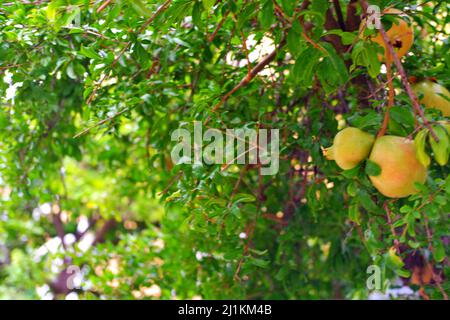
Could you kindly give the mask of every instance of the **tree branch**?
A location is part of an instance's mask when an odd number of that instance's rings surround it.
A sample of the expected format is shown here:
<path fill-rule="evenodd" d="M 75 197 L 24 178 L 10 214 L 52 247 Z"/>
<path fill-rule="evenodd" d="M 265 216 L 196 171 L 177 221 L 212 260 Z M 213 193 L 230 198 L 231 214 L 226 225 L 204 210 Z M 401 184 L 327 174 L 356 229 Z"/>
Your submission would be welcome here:
<path fill-rule="evenodd" d="M 420 105 L 417 97 L 413 91 L 410 84 L 409 85 L 408 77 L 399 58 L 396 53 L 392 44 L 389 39 L 385 30 L 382 24 L 381 25 L 379 31 L 382 36 L 384 42 L 389 51 L 386 59 L 391 58 L 395 64 L 398 70 L 407 93 L 409 96 L 412 103 L 413 107 L 417 113 L 422 119 L 425 126 L 430 132 L 434 140 L 438 142 L 439 140 L 426 117 Z M 360 0 L 361 6 L 364 12 L 367 12 L 368 5 L 366 0 Z"/>

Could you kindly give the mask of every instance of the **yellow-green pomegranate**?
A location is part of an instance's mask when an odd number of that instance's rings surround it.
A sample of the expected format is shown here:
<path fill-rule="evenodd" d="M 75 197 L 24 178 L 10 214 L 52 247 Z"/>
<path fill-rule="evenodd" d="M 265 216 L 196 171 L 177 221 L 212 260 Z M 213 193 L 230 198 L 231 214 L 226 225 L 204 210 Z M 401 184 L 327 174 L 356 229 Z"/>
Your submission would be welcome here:
<path fill-rule="evenodd" d="M 324 150 L 325 157 L 329 160 L 335 160 L 337 165 L 344 170 L 348 170 L 354 168 L 362 161 L 368 157 L 374 141 L 374 137 L 370 134 L 363 131 L 357 128 L 348 127 L 338 132 L 334 139 L 332 146 Z"/>
<path fill-rule="evenodd" d="M 413 141 L 404 137 L 394 136 L 383 136 L 375 140 L 369 159 L 379 165 L 381 169 L 381 174 L 377 176 L 368 176 L 375 188 L 382 194 L 391 198 L 399 198 L 406 197 L 417 192 L 414 182 L 424 183 L 426 179 L 427 173 L 426 167 L 421 164 L 416 157 L 415 148 Z"/>
<path fill-rule="evenodd" d="M 442 111 L 443 115 L 450 118 L 450 99 L 450 92 L 446 88 L 439 84 L 431 81 L 426 80 L 419 83 L 413 86 L 413 89 L 417 96 L 423 95 L 422 100 L 421 98 L 420 103 L 424 105 L 428 108 L 434 108 Z"/>

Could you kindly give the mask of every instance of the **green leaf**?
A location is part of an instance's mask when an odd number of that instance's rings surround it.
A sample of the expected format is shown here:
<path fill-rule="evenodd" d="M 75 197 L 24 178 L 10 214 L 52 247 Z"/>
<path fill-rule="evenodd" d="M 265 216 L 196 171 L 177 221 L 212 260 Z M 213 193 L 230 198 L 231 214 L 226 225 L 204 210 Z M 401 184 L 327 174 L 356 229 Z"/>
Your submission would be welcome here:
<path fill-rule="evenodd" d="M 262 268 L 266 268 L 270 263 L 270 261 L 266 260 L 265 260 L 258 258 L 251 257 L 250 260 L 251 263 L 256 266 Z"/>
<path fill-rule="evenodd" d="M 54 22 L 56 18 L 58 8 L 61 6 L 61 1 L 57 0 L 52 0 L 48 5 L 45 11 L 47 19 L 51 22 Z"/>
<path fill-rule="evenodd" d="M 404 265 L 404 263 L 401 258 L 397 255 L 396 250 L 394 247 L 391 247 L 386 255 L 388 265 L 392 267 L 394 269 L 401 269 Z"/>
<path fill-rule="evenodd" d="M 133 55 L 135 59 L 139 62 L 142 68 L 142 69 L 147 70 L 145 69 L 151 68 L 150 67 L 152 63 L 152 59 L 150 55 L 140 43 L 136 42 L 133 46 Z"/>
<path fill-rule="evenodd" d="M 315 66 L 319 63 L 319 59 L 321 55 L 317 49 L 311 47 L 307 47 L 300 55 L 296 60 L 296 62 L 293 68 L 293 74 L 295 81 L 300 83 L 304 85 L 304 86 L 308 86 L 312 83 L 314 70 Z"/>
<path fill-rule="evenodd" d="M 366 162 L 366 164 L 365 171 L 367 175 L 372 176 L 379 176 L 381 173 L 381 167 L 376 163 L 368 159 Z"/>
<path fill-rule="evenodd" d="M 99 55 L 95 52 L 93 48 L 88 47 L 84 47 L 82 44 L 79 53 L 89 58 L 94 59 L 101 59 L 100 55 Z"/>
<path fill-rule="evenodd" d="M 69 63 L 68 67 L 67 65 L 66 73 L 69 78 L 73 79 L 77 79 L 77 76 L 74 71 L 73 64 L 71 63 Z"/>
<path fill-rule="evenodd" d="M 358 224 L 358 226 L 361 222 L 361 214 L 359 210 L 358 205 L 355 204 L 350 206 L 348 212 L 348 216 L 350 220 Z"/>
<path fill-rule="evenodd" d="M 430 133 L 429 139 L 432 151 L 433 151 L 435 160 L 439 165 L 444 166 L 448 163 L 450 146 L 450 140 L 448 135 L 445 129 L 441 126 L 433 126 L 433 131 L 439 140 L 438 143 Z"/>
<path fill-rule="evenodd" d="M 256 197 L 250 194 L 238 193 L 240 194 L 236 194 L 234 198 L 234 203 L 247 203 L 256 201 Z"/>
<path fill-rule="evenodd" d="M 375 203 L 370 196 L 365 190 L 360 190 L 359 194 L 360 202 L 360 203 L 367 211 L 372 212 L 379 212 L 380 210 L 380 208 Z"/>
<path fill-rule="evenodd" d="M 60 21 L 58 23 L 59 26 L 63 27 L 67 27 L 74 24 L 78 24 L 80 18 L 81 12 L 80 13 L 80 8 L 75 6 L 76 7 L 70 7 L 70 10 L 69 10 L 62 16 Z"/>
<path fill-rule="evenodd" d="M 406 131 L 409 132 L 414 129 L 414 117 L 413 113 L 410 108 L 393 106 L 390 110 L 390 120 L 395 120 L 398 124 L 407 129 Z"/>
<path fill-rule="evenodd" d="M 342 171 L 341 174 L 343 176 L 348 179 L 356 177 L 358 174 L 360 169 L 360 165 L 355 166 L 357 167 L 351 169 Z"/>
<path fill-rule="evenodd" d="M 312 9 L 312 11 L 320 13 L 321 15 L 325 15 L 326 12 L 328 8 L 328 0 L 314 0 L 311 5 Z"/>
<path fill-rule="evenodd" d="M 414 140 L 414 144 L 415 148 L 416 156 L 420 163 L 426 167 L 430 166 L 431 159 L 428 154 L 427 154 L 425 149 L 426 145 L 426 138 L 428 134 L 428 129 L 422 129 L 416 136 Z"/>
<path fill-rule="evenodd" d="M 397 228 L 406 224 L 406 221 L 402 218 L 399 219 L 393 223 L 393 227 L 396 228 Z"/>
<path fill-rule="evenodd" d="M 356 184 L 354 182 L 350 183 L 347 187 L 347 192 L 349 196 L 354 197 L 356 196 L 357 192 Z"/>
<path fill-rule="evenodd" d="M 325 91 L 329 94 L 340 86 L 344 85 L 347 82 L 349 77 L 348 73 L 347 68 L 342 58 L 338 55 L 336 51 L 332 45 L 328 43 L 324 43 L 323 46 L 327 51 L 328 55 L 323 58 L 318 67 L 317 72 L 318 77 L 324 87 Z"/>
<path fill-rule="evenodd" d="M 433 242 L 433 253 L 434 259 L 438 262 L 442 262 L 444 259 L 446 255 L 445 252 L 445 248 L 442 242 L 443 241 L 438 240 Z"/>
<path fill-rule="evenodd" d="M 209 11 L 211 9 L 215 2 L 215 0 L 202 0 L 203 6 L 206 11 Z"/>
<path fill-rule="evenodd" d="M 195 26 L 196 26 L 201 30 L 203 27 L 203 23 L 201 18 L 202 6 L 200 2 L 196 2 L 192 10 L 192 20 Z"/>
<path fill-rule="evenodd" d="M 327 36 L 328 34 L 333 35 L 337 35 L 341 37 L 341 40 L 344 45 L 349 45 L 353 44 L 357 37 L 357 34 L 350 32 L 346 32 L 339 29 L 333 29 L 335 30 L 330 30 L 326 32 Z"/>
<path fill-rule="evenodd" d="M 358 65 L 366 67 L 370 76 L 374 78 L 380 74 L 381 68 L 381 64 L 378 58 L 378 52 L 380 48 L 378 45 L 370 42 L 360 41 L 356 43 L 352 52 L 352 56 L 353 64 L 351 70 L 352 70 Z"/>
<path fill-rule="evenodd" d="M 266 250 L 259 250 L 251 248 L 249 248 L 249 251 L 256 254 L 261 256 L 267 254 L 268 252 L 267 248 Z"/>
<path fill-rule="evenodd" d="M 149 17 L 153 14 L 152 13 L 141 0 L 130 0 L 131 5 L 134 10 L 140 15 L 142 16 Z"/>
<path fill-rule="evenodd" d="M 251 19 L 252 19 L 255 14 L 257 11 L 257 4 L 255 3 L 250 3 L 250 4 L 246 6 L 241 14 L 239 15 L 237 24 L 237 28 L 240 30 L 244 27 L 245 23 Z"/>
<path fill-rule="evenodd" d="M 289 0 L 281 0 L 280 2 L 282 7 L 284 11 L 288 16 L 292 16 L 294 14 L 295 4 L 296 4 L 295 1 Z"/>
<path fill-rule="evenodd" d="M 194 0 L 176 0 L 172 2 L 172 3 L 169 7 L 165 13 L 164 17 L 167 19 L 166 24 L 177 23 L 179 22 L 192 12 L 192 8 L 190 7 L 192 6 L 198 1 Z"/>
<path fill-rule="evenodd" d="M 290 51 L 294 56 L 298 56 L 302 51 L 304 48 L 304 43 L 299 35 L 295 30 L 291 28 L 288 33 L 287 38 L 287 45 Z"/>
<path fill-rule="evenodd" d="M 420 243 L 410 240 L 409 239 L 408 244 L 411 248 L 416 249 L 420 247 Z"/>
<path fill-rule="evenodd" d="M 181 190 L 178 190 L 165 199 L 166 202 L 170 202 L 180 198 L 182 197 L 181 192 Z"/>
<path fill-rule="evenodd" d="M 399 211 L 402 213 L 409 213 L 413 211 L 413 210 L 410 206 L 406 205 L 403 205 L 400 209 Z"/>
<path fill-rule="evenodd" d="M 369 72 L 369 75 L 373 78 L 374 78 L 380 74 L 381 68 L 381 64 L 378 57 L 377 50 L 379 46 L 378 47 L 375 45 L 366 43 L 366 46 L 364 51 L 363 54 L 365 58 L 365 62 Z"/>
<path fill-rule="evenodd" d="M 272 24 L 273 24 L 275 20 L 273 3 L 272 0 L 267 0 L 263 3 L 262 7 L 261 14 L 260 22 L 261 20 L 261 27 L 264 29 L 269 29 Z"/>
<path fill-rule="evenodd" d="M 373 127 L 374 128 L 378 128 L 378 127 L 382 120 L 380 114 L 372 110 L 371 110 L 366 112 L 368 113 L 363 115 L 357 114 L 353 115 L 348 118 L 349 123 L 351 123 L 353 127 L 354 126 L 360 129 L 364 129 Z"/>
<path fill-rule="evenodd" d="M 411 272 L 409 270 L 401 269 L 397 269 L 396 272 L 399 276 L 405 278 L 409 278 L 411 276 Z"/>

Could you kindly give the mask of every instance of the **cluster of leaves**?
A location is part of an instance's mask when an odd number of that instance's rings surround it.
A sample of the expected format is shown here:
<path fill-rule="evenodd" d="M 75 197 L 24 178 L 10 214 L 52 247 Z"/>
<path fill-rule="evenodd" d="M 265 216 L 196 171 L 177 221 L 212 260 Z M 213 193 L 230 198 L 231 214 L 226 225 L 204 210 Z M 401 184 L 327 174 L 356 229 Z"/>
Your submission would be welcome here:
<path fill-rule="evenodd" d="M 82 285 L 73 291 L 83 298 L 250 298 L 273 299 L 368 298 L 367 267 L 376 264 L 382 269 L 382 292 L 399 276 L 424 297 L 442 298 L 446 290 L 450 180 L 447 167 L 431 163 L 427 184 L 419 187 L 421 193 L 401 200 L 386 199 L 371 186 L 366 174 L 378 169 L 368 164 L 344 172 L 323 158 L 320 146 L 329 146 L 337 131 L 347 124 L 375 134 L 382 124 L 387 92 L 382 65 L 376 56 L 383 49 L 359 36 L 360 17 L 364 14 L 358 1 L 226 0 L 123 1 L 54 0 L 29 3 L 14 0 L 0 7 L 0 215 L 0 298 L 63 297 L 74 289 L 67 287 L 69 265 L 82 269 Z M 258 165 L 177 165 L 171 162 L 171 132 L 180 127 L 191 128 L 195 120 L 216 128 L 271 128 L 280 130 L 280 170 L 275 176 L 261 176 Z M 407 12 L 414 20 L 416 40 L 410 54 L 402 62 L 410 75 L 436 78 L 448 88 L 450 69 L 448 33 L 449 6 L 442 1 L 371 1 L 382 8 L 394 6 Z M 390 111 L 389 134 L 404 136 L 413 135 L 423 119 L 415 117 L 410 100 L 396 76 L 396 105 Z M 437 110 L 426 110 L 430 122 L 444 119 Z M 255 75 L 250 71 L 273 51 L 272 57 Z"/>

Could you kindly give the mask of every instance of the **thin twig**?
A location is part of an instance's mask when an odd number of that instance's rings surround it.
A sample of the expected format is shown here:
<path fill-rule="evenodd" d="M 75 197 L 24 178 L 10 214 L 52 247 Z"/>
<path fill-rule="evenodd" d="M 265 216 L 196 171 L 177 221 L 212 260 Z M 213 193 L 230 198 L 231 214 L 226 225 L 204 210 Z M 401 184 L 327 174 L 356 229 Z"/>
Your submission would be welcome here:
<path fill-rule="evenodd" d="M 289 24 L 291 23 L 291 19 L 283 10 L 278 4 L 276 1 L 277 0 L 273 0 L 273 3 L 275 11 L 279 13 L 281 18 L 280 21 L 285 25 Z"/>
<path fill-rule="evenodd" d="M 241 29 L 241 33 L 242 39 L 243 47 L 245 54 L 247 62 L 247 66 L 248 72 L 247 76 L 250 78 L 251 68 L 251 63 L 249 58 L 249 54 L 246 42 L 246 37 L 243 31 Z"/>
<path fill-rule="evenodd" d="M 242 171 L 241 169 L 240 175 L 238 179 L 235 184 L 231 194 L 230 197 L 229 201 L 227 205 L 227 208 L 231 208 L 232 202 L 232 201 L 238 190 L 245 173 L 246 173 L 247 169 L 247 165 Z"/>
<path fill-rule="evenodd" d="M 51 0 L 41 0 L 39 1 L 29 2 L 25 1 L 19 4 L 24 5 L 38 5 L 49 2 Z M 7 3 L 3 3 L 2 6 L 10 6 L 18 4 L 17 2 L 11 2 Z"/>
<path fill-rule="evenodd" d="M 388 206 L 387 200 L 385 203 L 384 201 L 383 208 L 385 209 L 388 225 L 390 226 L 391 232 L 394 237 L 394 246 L 398 254 L 400 255 L 399 242 L 397 238 L 397 235 L 390 216 L 391 212 Z"/>
<path fill-rule="evenodd" d="M 391 108 L 394 104 L 394 94 L 395 94 L 394 90 L 392 73 L 391 62 L 387 60 L 386 65 L 388 84 L 388 91 L 389 89 L 388 96 L 388 103 L 386 109 L 384 118 L 381 129 L 378 133 L 377 137 L 379 137 L 383 136 L 386 132 L 388 126 L 390 115 L 390 110 Z"/>
<path fill-rule="evenodd" d="M 172 185 L 178 180 L 179 180 L 184 173 L 185 172 L 181 171 L 179 173 L 172 178 L 171 179 L 168 184 L 165 188 L 165 189 L 158 193 L 158 196 L 161 196 L 167 193 Z"/>
<path fill-rule="evenodd" d="M 235 272 L 233 277 L 235 281 L 239 281 L 240 280 L 239 275 L 241 268 L 243 264 L 244 260 L 248 253 L 250 244 L 250 240 L 245 243 L 243 252 L 242 256 L 239 261 Z M 253 228 L 251 223 L 247 225 L 245 230 L 245 234 L 246 234 L 248 238 L 250 233 L 251 235 L 253 230 L 254 230 L 254 225 Z"/>
<path fill-rule="evenodd" d="M 106 118 L 87 128 L 77 134 L 73 137 L 75 139 L 85 134 L 91 130 L 92 129 L 101 125 L 114 119 L 124 113 L 130 110 L 130 108 L 124 108 L 124 109 L 118 112 L 111 116 Z"/>
<path fill-rule="evenodd" d="M 308 42 L 315 48 L 321 51 L 325 54 L 328 55 L 328 52 L 324 48 L 309 37 L 305 31 L 303 31 L 302 34 L 303 38 Z"/>
<path fill-rule="evenodd" d="M 0 70 L 5 70 L 7 69 L 19 67 L 25 65 L 25 63 L 21 63 L 23 64 L 15 64 L 4 66 L 0 66 Z"/>
<path fill-rule="evenodd" d="M 248 74 L 240 81 L 238 85 L 237 85 L 222 97 L 220 101 L 212 108 L 211 113 L 215 113 L 234 93 L 242 87 L 246 86 L 260 71 L 264 69 L 264 67 L 274 60 L 278 52 L 286 43 L 285 37 L 283 37 L 280 42 L 277 48 L 258 63 L 255 67 L 251 69 L 249 74 Z M 210 116 L 205 120 L 205 126 L 209 122 Z"/>

